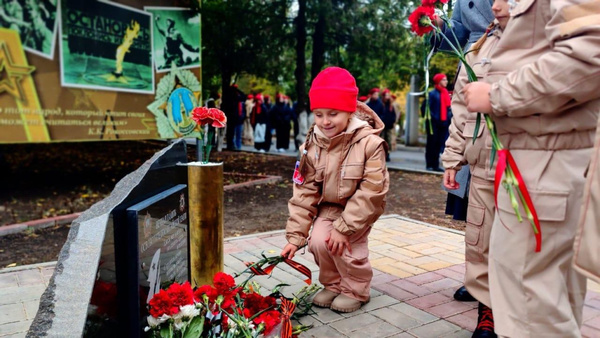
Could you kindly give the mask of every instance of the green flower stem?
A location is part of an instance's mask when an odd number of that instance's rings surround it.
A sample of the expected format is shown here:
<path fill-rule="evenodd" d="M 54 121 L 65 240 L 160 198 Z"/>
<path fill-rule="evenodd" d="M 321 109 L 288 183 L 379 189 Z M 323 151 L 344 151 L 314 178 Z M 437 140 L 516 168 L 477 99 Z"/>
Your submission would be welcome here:
<path fill-rule="evenodd" d="M 507 187 L 507 191 L 509 195 L 511 203 L 512 206 L 516 214 L 517 218 L 520 221 L 518 222 L 522 222 L 522 217 L 519 210 L 519 205 L 514 193 L 513 189 L 514 185 L 509 183 Z"/>
<path fill-rule="evenodd" d="M 446 16 L 442 16 L 442 19 L 447 26 L 449 27 L 453 37 L 457 46 L 460 46 L 460 44 L 456 35 L 452 27 L 452 25 L 450 21 Z"/>
<path fill-rule="evenodd" d="M 534 233 L 537 235 L 539 232 L 536 227 L 533 215 L 527 204 L 524 196 L 522 192 L 519 188 L 519 184 L 515 174 L 511 167 L 507 165 L 506 171 L 506 175 L 511 176 L 511 180 L 513 181 L 512 187 L 518 192 L 519 198 L 529 221 L 532 226 Z"/>
<path fill-rule="evenodd" d="M 197 142 L 197 153 L 198 161 L 203 162 L 204 152 L 204 134 L 202 133 L 200 134 L 202 135 L 198 137 Z"/>
<path fill-rule="evenodd" d="M 441 35 L 442 37 L 448 44 L 454 52 L 459 58 L 460 60 L 464 62 L 464 54 L 463 52 L 458 50 L 454 45 L 441 31 L 438 27 L 433 24 L 434 23 L 429 22 L 429 25 L 435 30 L 436 34 Z"/>
<path fill-rule="evenodd" d="M 208 163 L 209 161 L 210 152 L 212 148 L 212 143 L 214 136 L 214 130 L 211 128 L 209 128 L 208 135 L 206 142 L 204 154 L 204 159 L 203 163 Z"/>

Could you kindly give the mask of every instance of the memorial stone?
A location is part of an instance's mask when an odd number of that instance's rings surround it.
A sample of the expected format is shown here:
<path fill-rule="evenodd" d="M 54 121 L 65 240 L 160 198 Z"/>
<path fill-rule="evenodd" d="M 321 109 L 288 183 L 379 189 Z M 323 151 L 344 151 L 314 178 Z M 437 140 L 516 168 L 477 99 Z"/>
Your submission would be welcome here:
<path fill-rule="evenodd" d="M 28 337 L 49 336 L 65 337 L 78 336 L 117 336 L 138 337 L 142 335 L 145 324 L 146 304 L 150 294 L 158 290 L 162 284 L 173 281 L 182 282 L 189 278 L 188 245 L 188 223 L 187 168 L 178 164 L 187 163 L 186 143 L 180 139 L 156 154 L 139 168 L 119 181 L 110 196 L 90 208 L 73 222 L 68 238 L 60 254 L 55 271 L 41 300 L 40 307 L 28 333 Z"/>

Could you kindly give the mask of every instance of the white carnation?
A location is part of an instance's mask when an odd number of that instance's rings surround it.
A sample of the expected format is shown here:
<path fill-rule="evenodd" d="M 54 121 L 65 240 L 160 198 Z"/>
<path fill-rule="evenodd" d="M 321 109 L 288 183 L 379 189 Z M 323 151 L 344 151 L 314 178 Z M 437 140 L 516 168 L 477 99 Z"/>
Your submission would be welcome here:
<path fill-rule="evenodd" d="M 174 326 L 175 330 L 179 331 L 183 330 L 181 329 L 187 324 L 184 322 L 180 321 L 176 321 L 174 324 Z"/>
<path fill-rule="evenodd" d="M 194 305 L 186 305 L 184 306 L 180 306 L 180 312 L 179 312 L 182 316 L 190 319 L 195 317 L 199 315 L 201 310 Z"/>
<path fill-rule="evenodd" d="M 172 317 L 165 314 L 164 313 L 161 317 L 157 318 L 156 318 L 152 316 L 148 316 L 147 319 L 149 326 L 153 328 L 165 322 Z"/>

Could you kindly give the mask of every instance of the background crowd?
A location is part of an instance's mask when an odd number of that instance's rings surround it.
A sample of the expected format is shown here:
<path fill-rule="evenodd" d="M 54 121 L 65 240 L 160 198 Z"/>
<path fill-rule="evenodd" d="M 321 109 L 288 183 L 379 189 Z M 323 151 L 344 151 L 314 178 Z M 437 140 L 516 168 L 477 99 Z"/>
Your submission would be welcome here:
<path fill-rule="evenodd" d="M 228 118 L 228 123 L 225 135 L 221 135 L 221 139 L 216 141 L 220 146 L 232 151 L 240 150 L 242 145 L 252 146 L 260 152 L 267 152 L 272 149 L 279 152 L 284 152 L 291 150 L 290 141 L 293 137 L 294 146 L 293 150 L 297 151 L 304 139 L 313 119 L 312 114 L 299 112 L 298 104 L 287 95 L 283 93 L 276 93 L 274 101 L 269 94 L 257 93 L 245 93 L 234 83 L 229 88 L 230 92 L 235 98 L 233 104 L 223 105 L 218 94 L 212 94 L 205 104 L 209 107 L 215 106 L 221 108 L 226 114 Z M 368 95 L 360 96 L 358 100 L 368 105 L 379 117 L 383 121 L 385 126 L 380 136 L 387 142 L 390 150 L 396 150 L 398 139 L 402 137 L 403 129 L 402 110 L 396 96 L 392 94 L 390 90 L 375 87 L 368 90 Z M 391 160 L 387 154 L 387 161 Z M 272 143 L 275 136 L 275 144 Z"/>

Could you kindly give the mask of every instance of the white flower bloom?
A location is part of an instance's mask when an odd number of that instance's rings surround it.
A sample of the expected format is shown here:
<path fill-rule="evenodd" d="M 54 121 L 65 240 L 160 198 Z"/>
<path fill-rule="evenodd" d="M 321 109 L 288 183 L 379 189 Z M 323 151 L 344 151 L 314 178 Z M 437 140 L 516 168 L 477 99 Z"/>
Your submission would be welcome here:
<path fill-rule="evenodd" d="M 194 305 L 186 305 L 184 306 L 180 306 L 180 312 L 178 313 L 182 314 L 182 316 L 187 318 L 190 319 L 195 317 L 199 315 L 201 310 Z"/>
<path fill-rule="evenodd" d="M 173 317 L 171 318 L 173 318 L 175 322 L 181 322 L 183 318 L 183 315 L 181 311 L 180 310 L 177 314 L 173 315 Z"/>
<path fill-rule="evenodd" d="M 180 331 L 181 331 L 181 330 L 186 324 L 185 322 L 179 321 L 180 322 L 176 321 L 175 320 L 174 326 L 175 330 Z"/>
<path fill-rule="evenodd" d="M 161 317 L 157 318 L 156 318 L 152 316 L 148 316 L 147 319 L 149 326 L 153 328 L 165 322 L 172 317 L 165 314 L 164 313 Z"/>

